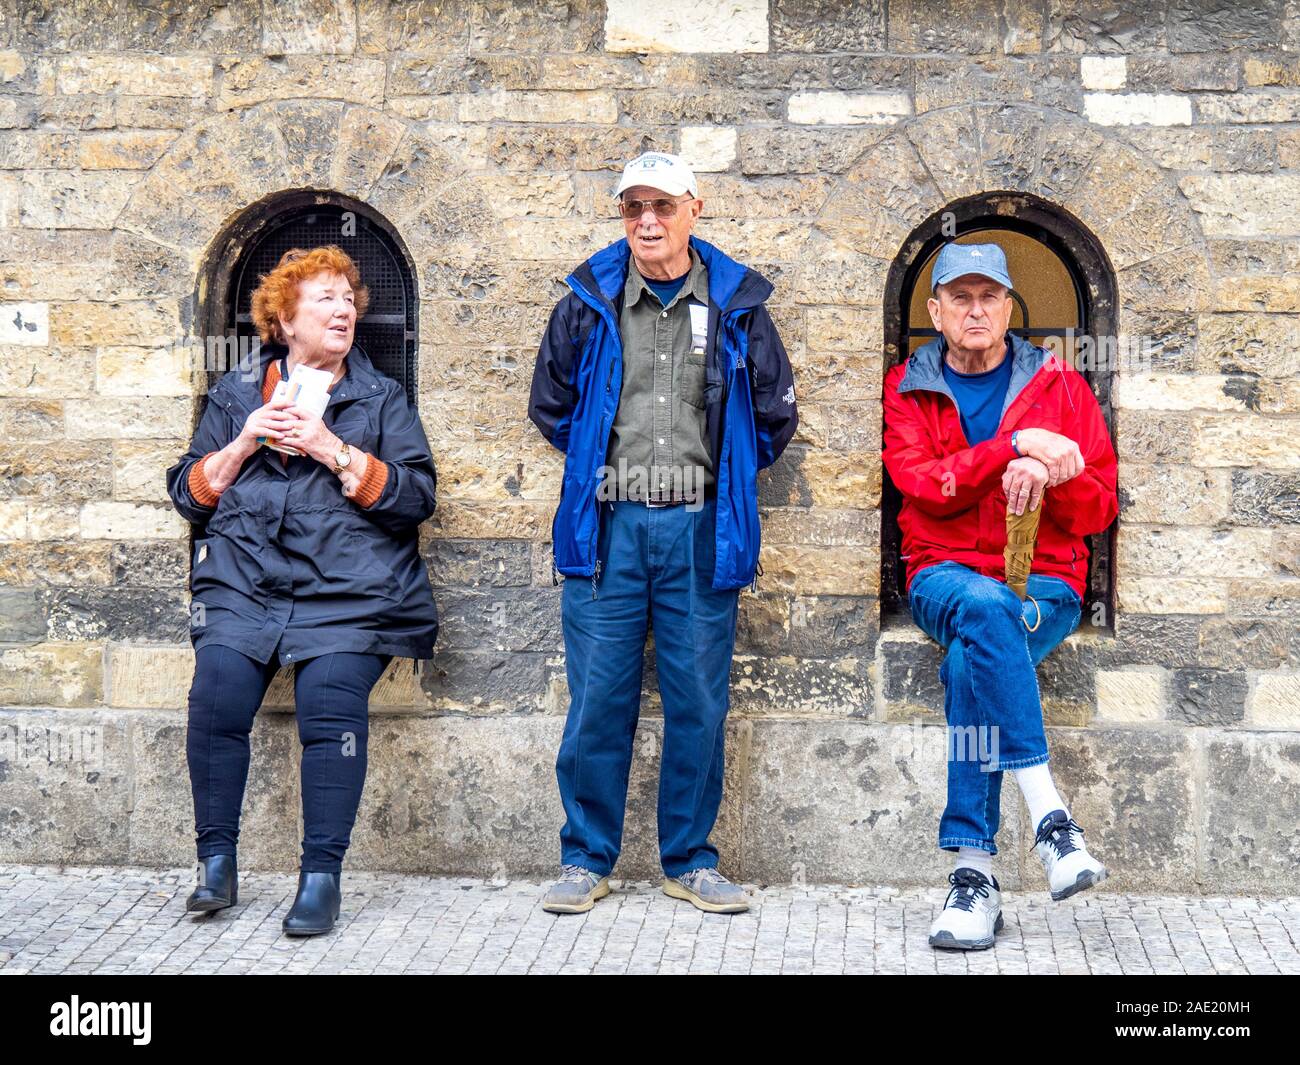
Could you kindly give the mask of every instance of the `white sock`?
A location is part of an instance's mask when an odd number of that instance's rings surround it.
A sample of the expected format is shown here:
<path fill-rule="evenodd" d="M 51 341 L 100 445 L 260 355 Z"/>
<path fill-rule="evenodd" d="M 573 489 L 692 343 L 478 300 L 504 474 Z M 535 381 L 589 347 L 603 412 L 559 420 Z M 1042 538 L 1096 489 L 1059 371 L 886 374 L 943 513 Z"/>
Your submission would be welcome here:
<path fill-rule="evenodd" d="M 1023 794 L 1029 809 L 1031 826 L 1035 831 L 1045 816 L 1055 810 L 1063 810 L 1069 815 L 1068 807 L 1058 792 L 1053 782 L 1048 763 L 1040 764 L 1013 770 L 1016 782 Z"/>
<path fill-rule="evenodd" d="M 954 871 L 961 868 L 971 868 L 981 873 L 991 882 L 993 878 L 992 865 L 992 853 L 978 848 L 960 846 L 954 857 Z"/>

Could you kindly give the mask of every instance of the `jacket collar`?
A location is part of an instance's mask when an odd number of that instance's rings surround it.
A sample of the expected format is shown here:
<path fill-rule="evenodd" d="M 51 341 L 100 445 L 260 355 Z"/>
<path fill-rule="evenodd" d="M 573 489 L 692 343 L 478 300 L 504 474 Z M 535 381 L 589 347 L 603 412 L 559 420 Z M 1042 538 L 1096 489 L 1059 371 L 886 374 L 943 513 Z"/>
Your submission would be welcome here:
<path fill-rule="evenodd" d="M 250 372 L 255 362 L 252 358 L 224 375 L 210 391 L 209 397 L 229 409 L 238 407 L 249 412 L 262 405 L 262 387 L 271 361 L 285 358 L 289 352 L 287 346 L 272 343 L 259 345 L 255 361 L 256 371 Z M 345 374 L 330 394 L 330 407 L 372 395 L 382 395 L 385 391 L 381 377 L 361 348 L 354 344 L 345 358 Z"/>
<path fill-rule="evenodd" d="M 956 401 L 944 378 L 942 367 L 947 345 L 946 339 L 942 335 L 925 344 L 910 356 L 906 364 L 907 368 L 898 388 L 899 393 L 915 390 L 926 390 L 939 392 Z M 1008 333 L 1006 339 L 1012 360 L 1012 373 L 1000 416 L 1004 416 L 1013 402 L 1051 355 L 1047 350 L 1032 344 L 1015 334 Z"/>
<path fill-rule="evenodd" d="M 693 236 L 689 240 L 690 247 L 698 256 L 708 275 L 709 300 L 723 312 L 755 307 L 765 302 L 772 292 L 772 284 L 756 272 L 738 263 L 709 243 Z M 599 251 L 571 273 L 566 280 L 569 285 L 608 305 L 612 311 L 613 302 L 625 287 L 631 260 L 630 248 L 625 237 Z"/>

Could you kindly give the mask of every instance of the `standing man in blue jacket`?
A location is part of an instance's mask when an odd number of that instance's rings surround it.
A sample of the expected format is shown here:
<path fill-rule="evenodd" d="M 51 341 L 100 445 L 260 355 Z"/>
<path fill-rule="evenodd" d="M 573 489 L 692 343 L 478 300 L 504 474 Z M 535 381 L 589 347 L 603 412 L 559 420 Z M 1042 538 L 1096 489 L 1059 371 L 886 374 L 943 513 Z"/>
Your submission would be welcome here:
<path fill-rule="evenodd" d="M 561 497 L 553 522 L 554 565 L 566 578 L 561 601 L 570 705 L 556 770 L 566 819 L 561 832 L 561 877 L 544 898 L 543 909 L 559 913 L 584 912 L 609 891 L 608 878 L 619 855 L 648 627 L 652 625 L 665 724 L 657 812 L 665 892 L 710 912 L 735 913 L 749 908 L 746 892 L 717 871 L 718 852 L 708 840 L 721 802 L 725 729 L 739 592 L 755 578 L 760 542 L 756 474 L 778 458 L 796 430 L 797 416 L 791 365 L 765 305 L 773 285 L 691 233 L 703 207 L 694 174 L 678 156 L 651 151 L 626 164 L 615 194 L 626 237 L 596 253 L 566 278 L 570 289 L 552 313 L 536 362 L 528 413 L 543 435 L 566 455 Z"/>

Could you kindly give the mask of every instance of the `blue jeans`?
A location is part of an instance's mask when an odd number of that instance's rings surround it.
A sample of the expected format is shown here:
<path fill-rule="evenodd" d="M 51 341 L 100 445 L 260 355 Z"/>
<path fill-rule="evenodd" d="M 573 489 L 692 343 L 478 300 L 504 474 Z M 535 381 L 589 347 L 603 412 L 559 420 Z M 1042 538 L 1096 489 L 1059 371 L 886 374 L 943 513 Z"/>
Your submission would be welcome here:
<path fill-rule="evenodd" d="M 735 637 L 739 591 L 713 591 L 715 503 L 711 500 L 695 511 L 684 505 L 654 509 L 628 500 L 600 504 L 599 578 L 566 578 L 561 601 L 570 706 L 555 768 L 566 819 L 561 832 L 561 860 L 608 876 L 620 852 L 629 773 L 641 697 L 643 656 L 648 627 L 653 625 L 657 671 L 665 719 L 658 797 L 658 828 L 661 865 L 669 876 L 717 864 L 719 854 L 708 838 L 716 819 L 722 795 L 725 720 L 729 707 L 729 677 Z"/>
<path fill-rule="evenodd" d="M 1005 583 L 979 574 L 959 563 L 948 561 L 923 568 L 912 580 L 909 595 L 912 616 L 919 627 L 947 649 L 939 674 L 945 688 L 945 713 L 948 724 L 948 800 L 939 828 L 939 847 L 950 850 L 964 846 L 996 853 L 995 837 L 999 826 L 1002 771 L 1045 763 L 1049 759 L 1035 668 L 1040 661 L 1078 626 L 1082 603 L 1072 588 L 1059 578 L 1030 574 L 1027 587 L 1028 597 L 1022 604 Z M 1032 634 L 1026 627 L 1040 618 L 1040 622 Z"/>
<path fill-rule="evenodd" d="M 302 844 L 302 871 L 340 872 L 367 775 L 368 695 L 393 656 L 356 653 L 333 653 L 302 661 L 295 666 L 296 721 L 302 746 L 301 787 L 305 832 Z M 256 713 L 279 667 L 276 654 L 264 665 L 234 649 L 216 643 L 199 647 L 189 699 L 187 754 L 194 804 L 198 858 L 237 853 L 240 816 L 250 761 L 250 735 Z"/>

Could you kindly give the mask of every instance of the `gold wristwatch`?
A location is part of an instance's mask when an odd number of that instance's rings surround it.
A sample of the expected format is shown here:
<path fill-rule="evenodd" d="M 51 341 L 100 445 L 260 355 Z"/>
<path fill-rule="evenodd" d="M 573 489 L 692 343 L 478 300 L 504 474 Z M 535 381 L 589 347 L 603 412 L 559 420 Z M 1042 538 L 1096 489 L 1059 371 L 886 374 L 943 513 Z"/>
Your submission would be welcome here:
<path fill-rule="evenodd" d="M 336 475 L 341 473 L 350 466 L 352 459 L 349 445 L 344 443 L 335 458 L 335 464 L 332 469 L 332 473 Z"/>

